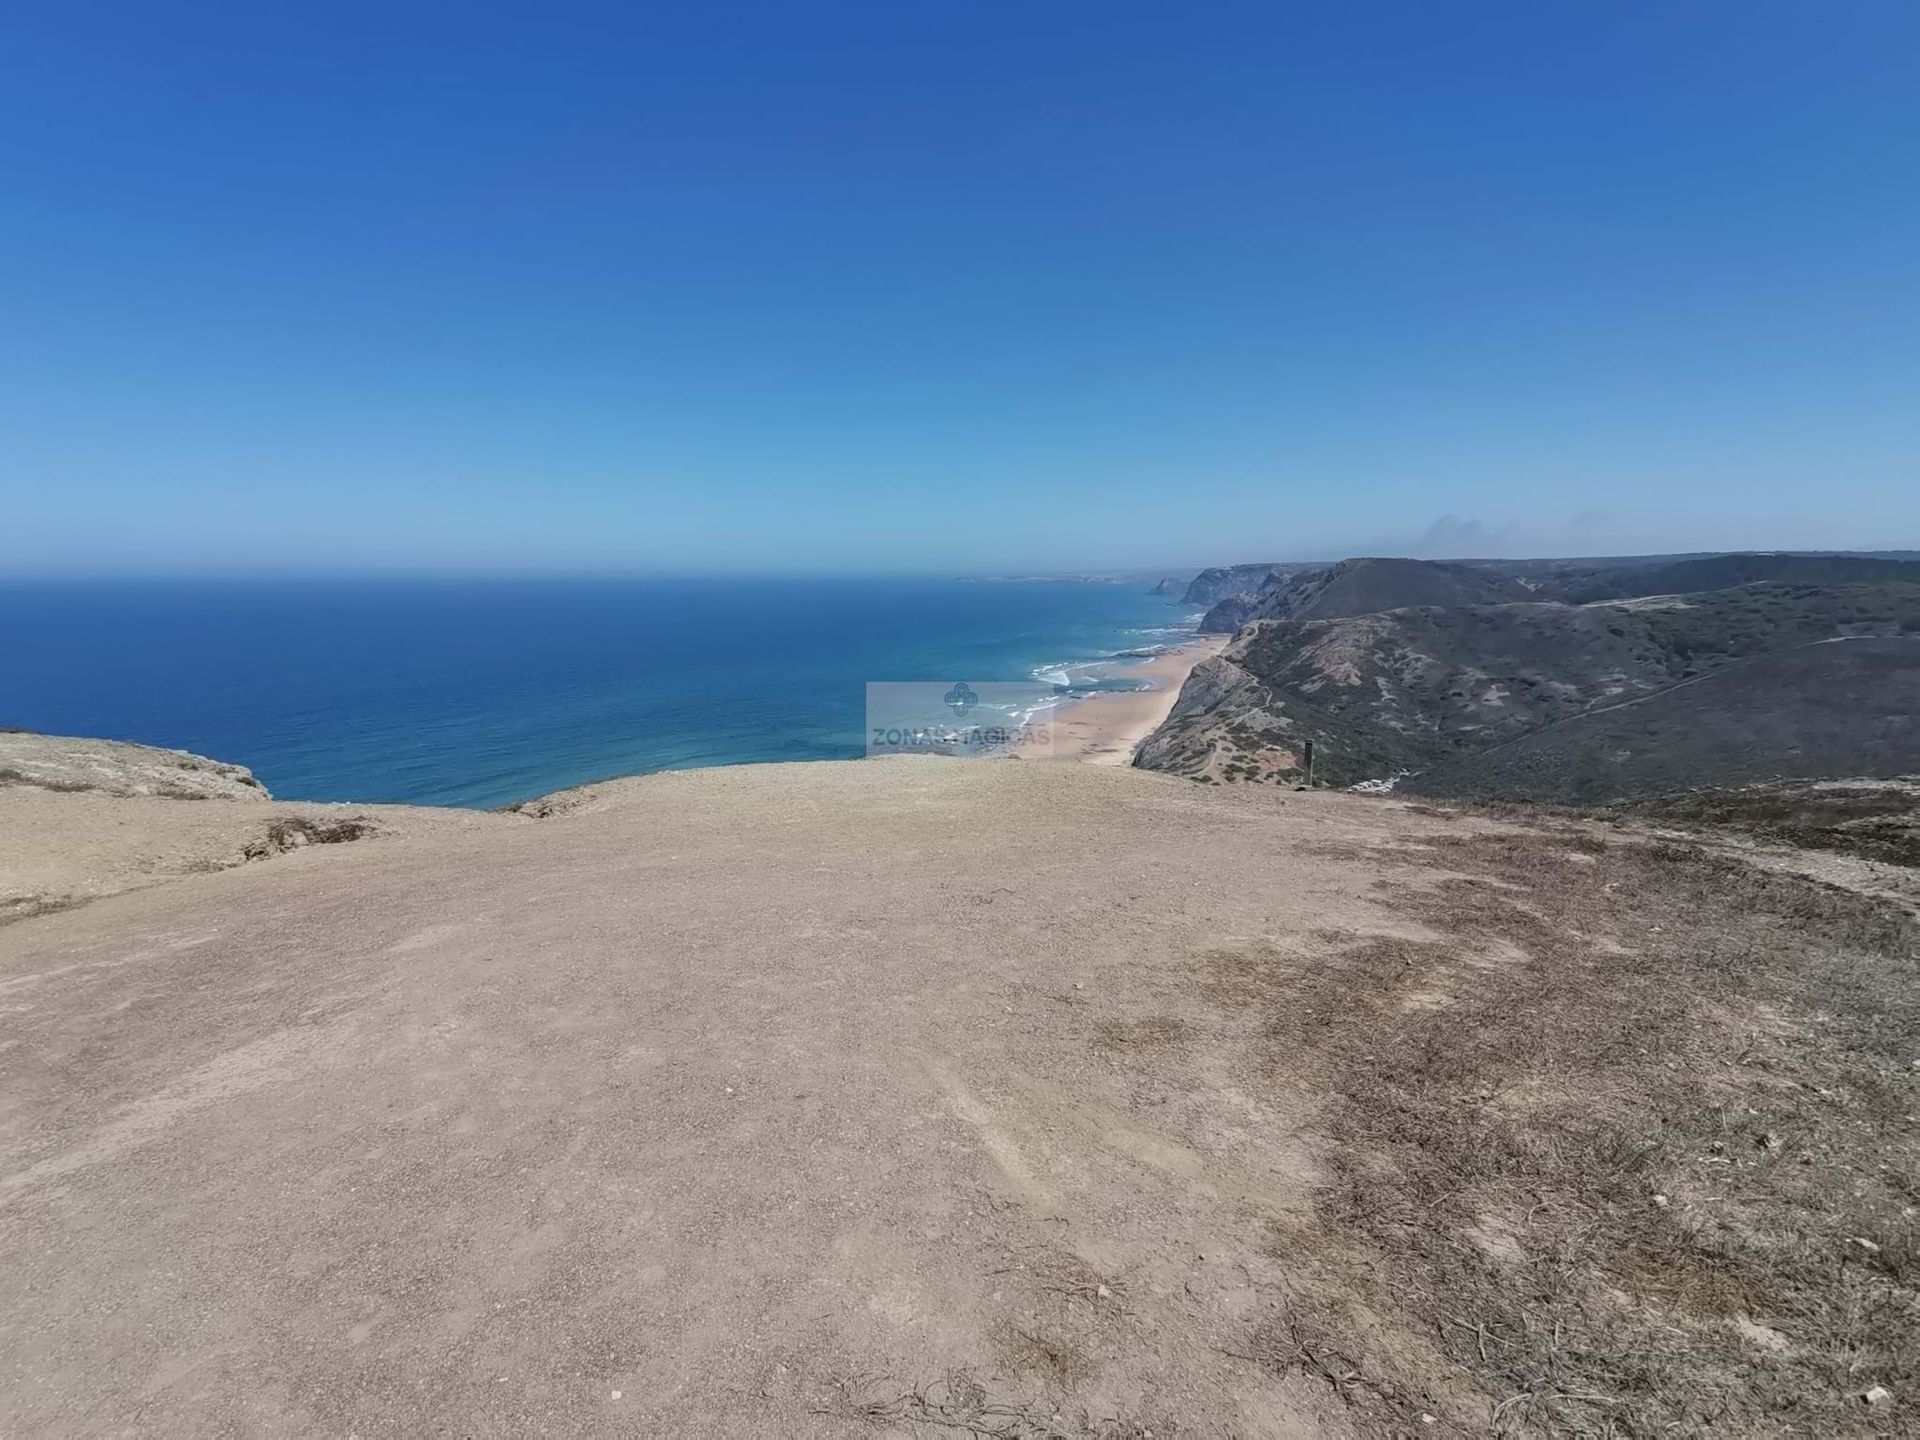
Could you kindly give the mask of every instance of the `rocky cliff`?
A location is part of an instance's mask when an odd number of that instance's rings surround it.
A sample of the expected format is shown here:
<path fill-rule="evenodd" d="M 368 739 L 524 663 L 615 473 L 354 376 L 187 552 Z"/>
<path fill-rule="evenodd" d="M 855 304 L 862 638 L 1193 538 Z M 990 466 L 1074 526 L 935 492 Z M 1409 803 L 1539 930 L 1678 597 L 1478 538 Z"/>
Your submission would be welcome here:
<path fill-rule="evenodd" d="M 1227 596 L 1244 591 L 1257 591 L 1279 566 L 1275 562 L 1212 567 L 1202 571 L 1188 584 L 1182 603 L 1200 606 L 1211 606 Z"/>
<path fill-rule="evenodd" d="M 1764 655 L 1843 636 L 1895 637 L 1920 632 L 1920 585 L 1805 587 L 1762 585 L 1675 599 L 1574 606 L 1551 602 L 1409 607 L 1331 619 L 1251 619 L 1218 658 L 1195 671 L 1166 722 L 1140 747 L 1136 764 L 1209 781 L 1291 781 L 1299 774 L 1305 741 L 1316 742 L 1318 777 L 1336 785 L 1430 770 L 1442 777 L 1466 772 L 1437 767 L 1593 710 L 1634 700 Z M 1833 773 L 1879 773 L 1863 758 L 1841 762 L 1840 755 L 1872 752 L 1861 746 L 1834 745 Z M 1476 794 L 1500 794 L 1496 775 L 1466 787 Z M 1859 727 L 1880 725 L 1872 705 L 1860 710 Z M 1569 732 L 1603 744 L 1604 727 Z M 1786 690 L 1776 699 L 1785 711 L 1803 699 Z"/>
<path fill-rule="evenodd" d="M 179 799 L 270 800 L 268 791 L 245 766 L 208 759 L 188 752 L 125 742 L 54 736 L 18 730 L 0 732 L 0 785 L 26 785 L 57 791 L 92 791 L 115 796 L 155 796 Z"/>
<path fill-rule="evenodd" d="M 1198 631 L 1204 634 L 1233 634 L 1258 611 L 1262 597 L 1258 592 L 1244 591 L 1223 598 L 1208 609 L 1199 622 Z"/>
<path fill-rule="evenodd" d="M 441 835 L 522 823 L 520 819 L 438 807 L 356 806 L 274 801 L 246 767 L 184 752 L 121 742 L 14 732 L 0 732 L 0 925 L 191 876 L 203 876 L 307 848 L 372 838 Z"/>
<path fill-rule="evenodd" d="M 1413 606 L 1450 606 L 1520 602 L 1539 598 L 1528 584 L 1485 567 L 1389 557 L 1362 557 L 1345 560 L 1331 566 L 1277 577 L 1260 592 L 1246 619 L 1336 619 Z"/>

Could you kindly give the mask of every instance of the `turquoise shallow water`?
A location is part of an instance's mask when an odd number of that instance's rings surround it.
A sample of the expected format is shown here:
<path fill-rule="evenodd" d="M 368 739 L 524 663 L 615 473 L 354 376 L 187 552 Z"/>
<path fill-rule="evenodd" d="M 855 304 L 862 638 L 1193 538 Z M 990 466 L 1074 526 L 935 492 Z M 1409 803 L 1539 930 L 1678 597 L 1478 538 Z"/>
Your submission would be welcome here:
<path fill-rule="evenodd" d="M 1191 631 L 1196 615 L 1132 586 L 1061 582 L 708 580 L 519 580 L 15 582 L 0 584 L 0 631 L 8 640 L 0 679 L 0 725 L 175 746 L 250 766 L 280 798 L 491 806 L 614 775 L 727 763 L 852 757 L 864 753 L 865 685 L 870 681 L 1039 681 L 1081 691 L 1118 686 L 1116 652 L 1174 642 Z"/>

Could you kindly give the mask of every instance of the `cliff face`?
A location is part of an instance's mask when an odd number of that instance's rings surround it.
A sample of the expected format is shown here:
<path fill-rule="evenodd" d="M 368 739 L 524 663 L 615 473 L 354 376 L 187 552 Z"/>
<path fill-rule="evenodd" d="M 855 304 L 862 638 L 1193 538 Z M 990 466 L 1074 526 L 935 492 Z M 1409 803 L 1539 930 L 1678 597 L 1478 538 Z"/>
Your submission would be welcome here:
<path fill-rule="evenodd" d="M 1233 634 L 1254 615 L 1261 603 L 1261 596 L 1254 592 L 1241 592 L 1226 597 L 1212 606 L 1201 619 L 1197 629 L 1204 634 Z"/>
<path fill-rule="evenodd" d="M 1148 593 L 1156 596 L 1167 597 L 1183 596 L 1189 583 L 1176 577 L 1162 578 Z"/>
<path fill-rule="evenodd" d="M 1288 710 L 1231 650 L 1201 663 L 1191 672 L 1167 720 L 1137 747 L 1133 763 L 1138 768 L 1161 771 L 1204 781 L 1239 780 L 1278 782 L 1291 778 L 1301 765 L 1300 745 L 1308 736 Z"/>
<path fill-rule="evenodd" d="M 1207 568 L 1190 582 L 1183 597 L 1183 603 L 1201 606 L 1212 606 L 1229 595 L 1245 591 L 1257 591 L 1278 567 L 1272 562 Z"/>

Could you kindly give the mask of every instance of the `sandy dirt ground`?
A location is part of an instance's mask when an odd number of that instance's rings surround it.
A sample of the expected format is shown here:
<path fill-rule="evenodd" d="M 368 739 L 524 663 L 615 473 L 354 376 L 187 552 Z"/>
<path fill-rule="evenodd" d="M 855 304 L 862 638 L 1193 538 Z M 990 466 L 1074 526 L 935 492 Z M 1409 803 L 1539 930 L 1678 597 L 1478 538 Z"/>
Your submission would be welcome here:
<path fill-rule="evenodd" d="M 1587 821 L 1511 819 L 1348 794 L 1202 785 L 1129 767 L 903 758 L 670 773 L 571 790 L 511 816 L 357 808 L 370 830 L 0 923 L 0 1435 L 670 1435 L 1104 1437 L 1897 1432 L 1920 1379 L 1910 1262 L 1919 947 L 1897 913 L 1848 891 Z M 146 843 L 225 846 L 228 817 L 277 807 L 49 792 L 31 814 L 54 888 L 102 825 L 122 866 Z"/>
<path fill-rule="evenodd" d="M 1164 721 L 1176 702 L 1183 682 L 1198 663 L 1221 652 L 1230 636 L 1199 636 L 1192 642 L 1170 650 L 1126 671 L 1127 676 L 1152 683 L 1150 690 L 1096 694 L 1060 709 L 1052 720 L 1050 748 L 1030 745 L 1019 751 L 1023 759 L 1054 758 L 1104 765 L 1130 765 L 1135 748 Z"/>
<path fill-rule="evenodd" d="M 1196 966 L 1213 947 L 1329 926 L 1401 934 L 1366 865 L 1316 858 L 1325 844 L 1364 846 L 1427 824 L 1346 797 L 1204 792 L 1179 779 L 1099 767 L 908 759 L 675 773 L 593 787 L 557 817 L 309 849 L 0 926 L 3 1108 L 0 1112 L 0 1432 L 844 1434 L 962 1396 L 1019 1416 L 1023 1433 L 1220 1434 L 1347 1433 L 1344 1406 L 1324 1387 L 1234 1359 L 1283 1268 L 1260 1244 L 1268 1222 L 1302 1207 L 1317 1177 L 1300 1101 L 1255 1086 Z"/>
<path fill-rule="evenodd" d="M 54 791 L 30 785 L 0 784 L 0 925 L 23 916 L 66 908 L 124 891 L 267 859 L 347 829 L 359 842 L 529 823 L 522 816 L 430 807 L 337 805 L 230 798 L 180 799 L 149 795 Z"/>
<path fill-rule="evenodd" d="M 190 753 L 116 741 L 0 730 L 0 924 L 192 875 L 232 868 L 314 845 L 447 833 L 525 823 L 529 816 L 437 807 L 365 806 L 275 801 L 247 769 Z"/>

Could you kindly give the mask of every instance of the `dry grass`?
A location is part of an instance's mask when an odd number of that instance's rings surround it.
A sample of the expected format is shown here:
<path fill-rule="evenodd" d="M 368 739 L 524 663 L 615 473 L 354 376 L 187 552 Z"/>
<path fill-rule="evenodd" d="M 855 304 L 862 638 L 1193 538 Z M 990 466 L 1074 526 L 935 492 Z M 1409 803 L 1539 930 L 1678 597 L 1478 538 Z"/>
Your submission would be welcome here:
<path fill-rule="evenodd" d="M 1186 1038 L 1186 1025 L 1176 1017 L 1157 1015 L 1131 1019 L 1108 1019 L 1096 1023 L 1091 1044 L 1096 1050 L 1117 1053 L 1162 1049 L 1179 1043 Z"/>
<path fill-rule="evenodd" d="M 243 858 L 248 861 L 268 858 L 312 845 L 347 843 L 378 833 L 378 827 L 363 817 L 349 817 L 336 821 L 319 821 L 299 816 L 278 818 L 270 822 L 263 837 L 248 844 L 244 849 Z"/>
<path fill-rule="evenodd" d="M 1331 955 L 1308 965 L 1264 951 L 1207 956 L 1200 983 L 1215 1003 L 1262 1017 L 1256 1068 L 1274 1085 L 1310 1086 L 1330 1097 L 1321 1126 L 1330 1178 L 1309 1221 L 1275 1226 L 1270 1249 L 1297 1273 L 1298 1292 L 1247 1348 L 1269 1370 L 1308 1369 L 1385 1427 L 1414 1424 L 1423 1409 L 1471 1430 L 1613 1434 L 1891 1431 L 1903 1421 L 1861 1395 L 1882 1385 L 1906 1408 L 1920 1401 L 1920 1260 L 1915 1215 L 1920 1202 L 1920 959 L 1909 923 L 1856 896 L 1711 858 L 1693 846 L 1620 844 L 1544 831 L 1516 836 L 1456 836 L 1400 858 L 1398 909 L 1449 937 L 1443 941 L 1327 935 Z"/>
<path fill-rule="evenodd" d="M 993 1337 L 996 1350 L 1015 1374 L 1039 1379 L 1052 1390 L 1063 1390 L 1092 1374 L 1092 1368 L 1083 1352 L 1070 1340 L 1050 1335 L 1039 1329 L 1009 1322 L 1001 1327 Z"/>
<path fill-rule="evenodd" d="M 1050 1247 L 1031 1251 L 995 1273 L 1022 1277 L 1044 1295 L 1058 1299 L 1114 1301 L 1121 1285 L 1120 1278 L 1107 1276 L 1073 1251 Z"/>
<path fill-rule="evenodd" d="M 856 1376 L 840 1383 L 834 1402 L 816 1407 L 816 1414 L 908 1433 L 918 1428 L 1005 1440 L 1063 1440 L 1073 1432 L 1060 1428 L 1048 1407 L 998 1401 L 968 1372 L 956 1371 L 934 1382 L 906 1384 L 885 1376 Z"/>
<path fill-rule="evenodd" d="M 818 1415 L 895 1434 L 956 1434 L 1002 1440 L 1144 1440 L 1147 1436 L 1174 1437 L 1181 1433 L 1176 1423 L 1166 1418 L 1149 1423 L 1095 1415 L 1080 1407 L 1066 1407 L 1036 1399 L 1016 1399 L 997 1394 L 971 1372 L 960 1370 L 934 1381 L 906 1383 L 887 1376 L 854 1376 L 839 1382 L 832 1400 L 813 1408 Z"/>
<path fill-rule="evenodd" d="M 1920 786 L 1887 784 L 1851 786 L 1785 782 L 1737 789 L 1673 794 L 1615 805 L 1602 812 L 1610 817 L 1745 833 L 1764 842 L 1831 851 L 1900 866 L 1920 868 Z"/>

